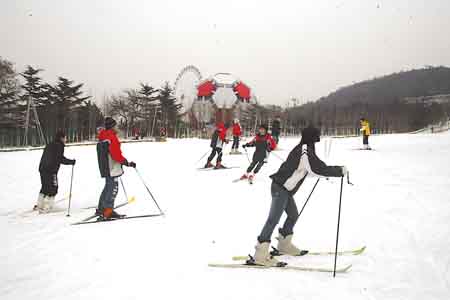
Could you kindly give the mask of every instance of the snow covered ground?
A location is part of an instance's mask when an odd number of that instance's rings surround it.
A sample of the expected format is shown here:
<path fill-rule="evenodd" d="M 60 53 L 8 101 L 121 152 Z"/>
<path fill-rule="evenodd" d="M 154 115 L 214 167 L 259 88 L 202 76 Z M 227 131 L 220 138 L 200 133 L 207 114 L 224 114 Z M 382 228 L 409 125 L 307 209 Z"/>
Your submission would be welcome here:
<path fill-rule="evenodd" d="M 339 265 L 353 263 L 350 273 L 338 275 L 334 280 L 330 274 L 272 270 L 237 270 L 208 268 L 208 262 L 231 262 L 231 256 L 252 253 L 256 238 L 267 216 L 271 198 L 269 175 L 280 166 L 280 160 L 273 154 L 253 186 L 243 182 L 235 183 L 230 182 L 241 175 L 243 169 L 212 171 L 198 171 L 195 162 L 208 148 L 209 141 L 194 140 L 172 140 L 166 143 L 123 144 L 125 156 L 135 161 L 167 216 L 158 218 L 140 219 L 76 226 L 69 225 L 91 214 L 85 207 L 96 205 L 103 183 L 99 177 L 94 146 L 66 148 L 66 157 L 76 158 L 73 198 L 73 212 L 70 218 L 63 213 L 47 215 L 22 214 L 34 205 L 40 185 L 37 169 L 41 151 L 0 153 L 0 224 L 2 239 L 0 250 L 0 299 L 262 299 L 450 299 L 450 133 L 439 134 L 374 136 L 370 141 L 375 151 L 355 151 L 361 140 L 354 138 L 334 139 L 328 163 L 349 166 L 354 186 L 344 185 L 341 227 L 340 250 L 368 245 L 364 255 L 338 258 Z M 338 202 L 339 180 L 321 181 L 296 227 L 295 242 L 304 248 L 316 250 L 330 250 L 334 248 Z M 120 210 L 128 215 L 157 212 L 133 169 L 127 169 L 123 179 L 129 195 L 138 200 Z M 333 266 L 333 256 L 306 257 L 288 261 L 296 265 Z M 59 175 L 60 188 L 59 199 L 68 194 L 71 168 L 63 165 Z M 283 139 L 276 154 L 285 158 L 298 139 Z M 315 181 L 309 178 L 296 197 L 298 206 L 302 205 Z M 248 163 L 245 157 L 225 155 L 225 165 L 246 167 Z M 317 153 L 323 157 L 324 145 L 319 143 Z M 122 202 L 125 196 L 120 192 L 117 202 Z M 67 200 L 58 204 L 66 208 Z"/>

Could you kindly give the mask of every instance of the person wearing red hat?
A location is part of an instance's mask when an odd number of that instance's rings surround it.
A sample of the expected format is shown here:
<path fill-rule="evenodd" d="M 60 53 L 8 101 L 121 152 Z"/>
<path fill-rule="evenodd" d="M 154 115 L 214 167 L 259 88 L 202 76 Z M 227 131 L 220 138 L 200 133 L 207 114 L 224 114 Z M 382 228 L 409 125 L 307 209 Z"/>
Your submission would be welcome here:
<path fill-rule="evenodd" d="M 228 143 L 228 141 L 226 137 L 227 128 L 223 122 L 218 122 L 215 130 L 212 136 L 210 146 L 212 149 L 212 151 L 210 155 L 207 160 L 207 162 L 204 167 L 205 168 L 210 168 L 215 167 L 213 168 L 218 169 L 227 168 L 222 165 L 222 160 L 223 150 L 224 144 Z M 217 155 L 216 165 L 214 166 L 211 162 L 214 158 Z"/>

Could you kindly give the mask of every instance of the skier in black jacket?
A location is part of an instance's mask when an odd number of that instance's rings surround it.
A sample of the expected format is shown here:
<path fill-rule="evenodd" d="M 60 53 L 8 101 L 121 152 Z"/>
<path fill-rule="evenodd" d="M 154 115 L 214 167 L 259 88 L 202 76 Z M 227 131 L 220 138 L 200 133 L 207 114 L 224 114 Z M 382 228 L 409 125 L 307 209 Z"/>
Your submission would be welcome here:
<path fill-rule="evenodd" d="M 267 133 L 267 125 L 260 125 L 257 133 L 255 137 L 249 142 L 243 145 L 244 149 L 248 147 L 254 147 L 256 148 L 251 162 L 245 174 L 241 176 L 240 180 L 248 179 L 251 184 L 254 178 L 254 177 L 260 170 L 264 164 L 270 152 L 276 148 L 276 144 L 274 140 L 271 135 Z M 253 174 L 250 173 L 253 171 Z"/>
<path fill-rule="evenodd" d="M 271 134 L 274 139 L 277 145 L 279 142 L 279 138 L 281 131 L 281 122 L 279 117 L 278 117 L 272 122 L 271 133 Z"/>
<path fill-rule="evenodd" d="M 53 209 L 54 203 L 54 199 L 58 191 L 58 183 L 57 174 L 61 164 L 70 165 L 74 165 L 76 161 L 75 160 L 67 159 L 64 155 L 64 151 L 66 139 L 65 133 L 62 131 L 57 131 L 54 141 L 46 145 L 41 158 L 39 168 L 42 186 L 38 198 L 37 205 L 35 205 L 35 209 L 39 210 L 39 213 L 47 213 Z"/>
<path fill-rule="evenodd" d="M 271 176 L 272 180 L 271 192 L 272 194 L 272 202 L 268 218 L 258 238 L 258 242 L 255 248 L 254 263 L 259 265 L 274 266 L 279 262 L 271 256 L 269 251 L 272 234 L 282 215 L 283 211 L 287 213 L 287 218 L 282 228 L 279 229 L 278 245 L 277 249 L 283 254 L 290 255 L 300 255 L 302 251 L 292 244 L 293 230 L 298 218 L 298 211 L 295 201 L 293 197 L 309 174 L 324 177 L 341 177 L 348 173 L 346 168 L 341 166 L 328 166 L 318 158 L 315 152 L 314 144 L 320 141 L 320 131 L 312 126 L 310 126 L 302 131 L 302 138 L 300 144 L 295 147 L 290 153 L 288 157 L 276 173 Z"/>

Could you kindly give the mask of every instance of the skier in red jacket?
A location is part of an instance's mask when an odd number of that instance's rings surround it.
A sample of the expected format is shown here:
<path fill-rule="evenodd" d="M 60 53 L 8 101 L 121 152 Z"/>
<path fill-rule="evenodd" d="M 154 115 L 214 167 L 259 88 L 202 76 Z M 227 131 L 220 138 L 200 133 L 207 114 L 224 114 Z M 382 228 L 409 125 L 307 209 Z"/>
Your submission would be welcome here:
<path fill-rule="evenodd" d="M 226 168 L 221 164 L 222 160 L 223 151 L 222 153 L 222 151 L 225 143 L 228 143 L 228 139 L 227 141 L 226 136 L 227 129 L 223 122 L 218 122 L 220 123 L 217 123 L 216 129 L 212 135 L 210 147 L 212 148 L 212 151 L 210 155 L 204 168 L 210 168 L 214 167 L 216 169 Z M 214 158 L 217 153 L 217 156 L 216 165 L 214 166 L 211 162 Z"/>
<path fill-rule="evenodd" d="M 233 135 L 233 140 L 232 149 L 230 154 L 240 154 L 239 149 L 238 151 L 240 137 L 242 134 L 242 132 L 240 124 L 238 119 L 235 119 L 233 123 L 233 127 L 232 131 Z"/>
<path fill-rule="evenodd" d="M 100 216 L 103 219 L 120 218 L 124 216 L 114 211 L 114 202 L 118 192 L 118 178 L 123 175 L 123 165 L 134 168 L 136 167 L 136 163 L 128 161 L 123 155 L 121 149 L 121 144 L 117 136 L 117 133 L 115 127 L 117 123 L 113 118 L 107 117 L 105 120 L 105 129 L 101 130 L 98 136 L 99 142 L 97 145 L 97 151 L 99 167 L 101 175 L 105 180 L 105 186 L 100 196 L 98 208 L 96 214 Z"/>

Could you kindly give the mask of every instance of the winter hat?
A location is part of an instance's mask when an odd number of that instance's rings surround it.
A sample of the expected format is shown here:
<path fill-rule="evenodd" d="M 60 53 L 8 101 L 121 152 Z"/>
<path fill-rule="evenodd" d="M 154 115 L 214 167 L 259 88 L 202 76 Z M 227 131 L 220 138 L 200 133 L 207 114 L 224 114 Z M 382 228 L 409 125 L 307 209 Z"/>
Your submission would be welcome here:
<path fill-rule="evenodd" d="M 105 128 L 107 129 L 111 129 L 115 127 L 117 123 L 112 117 L 106 117 L 105 120 Z"/>
<path fill-rule="evenodd" d="M 234 121 L 235 124 L 239 124 L 240 123 L 239 119 L 235 118 Z"/>
<path fill-rule="evenodd" d="M 315 127 L 311 125 L 306 128 L 302 130 L 302 133 L 301 144 L 305 144 L 309 145 L 314 144 L 320 141 L 320 133 L 319 129 L 315 128 Z"/>
<path fill-rule="evenodd" d="M 67 136 L 66 135 L 64 131 L 62 130 L 58 130 L 55 135 L 55 141 L 60 141 L 62 137 L 63 138 Z"/>
<path fill-rule="evenodd" d="M 268 130 L 268 126 L 264 124 L 261 124 L 261 126 L 260 124 L 258 128 L 261 129 L 262 128 L 266 130 L 267 132 Z"/>

